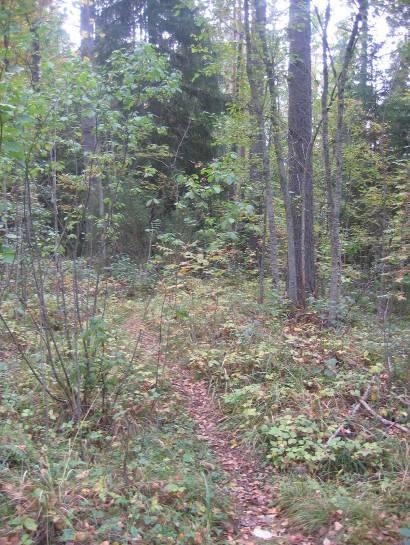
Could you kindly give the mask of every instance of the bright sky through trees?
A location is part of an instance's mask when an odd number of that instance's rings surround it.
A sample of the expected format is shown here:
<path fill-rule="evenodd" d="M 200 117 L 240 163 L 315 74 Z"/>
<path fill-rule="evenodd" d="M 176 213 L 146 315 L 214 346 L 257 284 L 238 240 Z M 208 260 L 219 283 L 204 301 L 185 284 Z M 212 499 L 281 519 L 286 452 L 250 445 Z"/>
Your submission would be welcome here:
<path fill-rule="evenodd" d="M 370 24 L 371 28 L 371 32 L 375 41 L 383 44 L 378 55 L 378 63 L 381 68 L 385 68 L 389 66 L 389 61 L 390 55 L 396 48 L 398 37 L 389 36 L 389 26 L 384 16 L 373 17 Z M 61 4 L 65 15 L 64 27 L 74 45 L 78 46 L 80 42 L 79 15 L 79 4 L 78 0 L 62 0 Z M 332 1 L 333 6 L 332 19 L 329 28 L 329 42 L 332 43 L 337 39 L 338 25 L 349 13 L 354 13 L 347 0 L 341 0 L 337 2 Z M 287 7 L 288 5 L 286 0 L 280 0 L 277 4 L 279 7 L 278 11 L 282 14 L 278 25 L 283 28 L 287 25 Z M 322 13 L 326 7 L 327 0 L 314 0 L 313 7 L 317 6 Z"/>

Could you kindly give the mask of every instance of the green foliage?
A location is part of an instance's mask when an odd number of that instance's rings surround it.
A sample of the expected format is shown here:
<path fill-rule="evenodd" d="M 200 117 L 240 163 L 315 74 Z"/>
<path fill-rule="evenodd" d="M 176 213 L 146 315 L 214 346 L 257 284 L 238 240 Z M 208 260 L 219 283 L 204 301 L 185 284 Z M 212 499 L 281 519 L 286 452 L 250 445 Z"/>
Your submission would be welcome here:
<path fill-rule="evenodd" d="M 353 486 L 350 490 L 342 486 L 326 485 L 312 479 L 299 479 L 293 480 L 286 478 L 280 482 L 281 505 L 285 512 L 304 530 L 310 532 L 321 530 L 333 522 L 337 530 L 340 543 L 351 543 L 355 545 L 363 544 L 370 545 L 377 542 L 378 531 L 383 528 L 385 543 L 396 543 L 397 537 L 396 525 L 397 517 L 390 515 L 386 520 L 384 515 L 380 513 L 380 499 L 369 489 L 360 484 Z"/>
<path fill-rule="evenodd" d="M 349 420 L 349 412 L 373 379 L 375 385 L 369 402 L 382 415 L 407 425 L 404 407 L 400 407 L 395 392 L 402 391 L 401 377 L 387 388 L 384 382 L 383 343 L 378 324 L 371 315 L 368 302 L 361 300 L 346 317 L 345 327 L 341 332 L 326 329 L 320 316 L 320 300 L 316 311 L 296 318 L 287 306 L 276 300 L 271 304 L 256 305 L 254 295 L 257 286 L 248 280 L 199 276 L 183 260 L 178 267 L 175 263 L 167 284 L 174 291 L 178 310 L 168 315 L 173 327 L 169 343 L 175 356 L 208 381 L 225 413 L 224 426 L 235 431 L 236 437 L 250 445 L 270 462 L 278 472 L 280 481 L 284 483 L 279 495 L 279 503 L 293 521 L 309 531 L 320 531 L 338 521 L 345 530 L 339 530 L 340 543 L 372 543 L 383 527 L 391 543 L 397 538 L 397 517 L 404 506 L 408 457 L 391 432 L 386 438 L 378 423 L 362 412 Z M 406 366 L 403 356 L 403 329 L 399 325 L 391 339 L 396 372 Z M 328 442 L 336 427 L 344 423 L 339 437 Z M 315 489 L 299 490 L 306 482 L 315 483 Z M 214 266 L 208 253 L 208 270 Z M 400 459 L 399 465 L 393 469 L 394 461 Z"/>
<path fill-rule="evenodd" d="M 408 426 L 406 382 L 408 378 L 406 323 L 410 290 L 408 223 L 408 44 L 399 42 L 390 71 L 378 74 L 375 41 L 371 51 L 374 75 L 358 93 L 355 73 L 346 91 L 343 198 L 341 222 L 342 295 L 337 330 L 326 329 L 327 287 L 330 274 L 329 197 L 324 177 L 321 145 L 313 145 L 317 290 L 303 311 L 290 308 L 285 292 L 288 242 L 287 225 L 273 136 L 286 149 L 286 125 L 279 110 L 272 121 L 272 105 L 286 105 L 286 49 L 282 31 L 268 27 L 268 49 L 275 66 L 276 96 L 264 96 L 262 117 L 269 154 L 281 283 L 278 290 L 268 288 L 268 250 L 273 237 L 265 225 L 265 188 L 255 173 L 253 138 L 258 129 L 251 108 L 241 33 L 242 17 L 234 3 L 96 1 L 96 59 L 82 59 L 66 45 L 54 2 L 4 0 L 0 7 L 0 345 L 0 474 L 0 543 L 78 543 L 215 544 L 222 541 L 222 525 L 230 509 L 225 477 L 212 467 L 210 456 L 160 372 L 172 356 L 208 382 L 225 416 L 222 424 L 273 466 L 282 491 L 278 503 L 294 524 L 345 545 L 398 542 L 397 527 L 406 505 L 409 454 L 396 423 Z M 371 382 L 368 404 L 393 425 L 387 427 L 363 409 L 351 413 Z M 372 10 L 386 10 L 392 26 L 406 24 L 405 9 L 375 3 Z M 161 336 L 161 355 L 146 348 L 145 326 Z M 313 86 L 314 121 L 320 127 L 320 85 Z M 340 43 L 331 44 L 336 71 L 345 36 L 340 32 Z M 102 185 L 98 214 L 91 204 L 97 180 Z M 144 324 L 121 326 L 131 313 L 144 317 Z M 335 108 L 329 105 L 330 142 L 336 130 Z M 85 150 L 88 121 L 96 145 Z M 256 303 L 262 286 L 266 290 L 263 304 Z M 338 436 L 328 441 L 340 425 Z"/>
<path fill-rule="evenodd" d="M 47 532 L 57 542 L 94 539 L 105 540 L 131 540 L 139 536 L 143 543 L 166 544 L 170 539 L 191 545 L 200 535 L 204 543 L 214 543 L 217 535 L 214 531 L 216 523 L 224 518 L 226 506 L 215 492 L 220 486 L 220 476 L 216 471 L 208 472 L 204 486 L 204 480 L 195 468 L 210 457 L 203 446 L 193 439 L 189 424 L 180 420 L 170 423 L 164 413 L 160 431 L 154 425 L 146 430 L 142 441 L 132 441 L 125 458 L 119 435 L 114 436 L 107 431 L 88 432 L 86 427 L 76 435 L 68 453 L 65 448 L 70 435 L 69 427 L 63 435 L 50 431 L 53 441 L 34 451 L 31 460 L 27 454 L 29 436 L 20 433 L 18 438 L 1 434 L 8 450 L 19 450 L 24 458 L 25 481 L 20 481 L 20 471 L 7 458 L 2 469 L 4 478 L 2 484 L 0 510 L 3 520 L 8 520 L 6 529 L 9 534 L 18 536 L 22 543 L 33 537 L 36 530 Z M 119 414 L 115 419 L 115 425 L 121 425 L 122 418 Z M 80 448 L 87 448 L 86 456 L 80 457 Z M 107 445 L 112 445 L 111 453 Z"/>
<path fill-rule="evenodd" d="M 130 296 L 134 296 L 138 292 L 145 292 L 153 289 L 158 279 L 158 276 L 153 265 L 148 263 L 144 268 L 131 259 L 129 255 L 124 254 L 117 257 L 117 259 L 112 262 L 111 267 L 113 278 L 122 281 L 127 287 L 127 294 Z"/>
<path fill-rule="evenodd" d="M 268 456 L 274 465 L 282 468 L 291 466 L 293 464 L 305 463 L 312 466 L 312 467 L 324 458 L 325 453 L 321 443 L 321 433 L 319 428 L 316 423 L 301 415 L 294 418 L 290 415 L 286 415 L 275 421 L 275 426 L 270 427 L 266 425 L 262 427 L 261 431 L 268 436 L 269 446 L 269 452 Z"/>
<path fill-rule="evenodd" d="M 126 316 L 136 311 L 135 304 L 125 303 L 114 295 L 108 302 L 109 313 L 104 319 L 95 317 L 89 320 L 82 336 L 91 366 L 82 370 L 93 403 L 79 421 L 65 419 L 57 404 L 50 399 L 46 404 L 40 389 L 19 366 L 12 375 L 2 368 L 2 392 L 0 442 L 0 469 L 3 477 L 0 492 L 0 515 L 6 523 L 0 530 L 0 536 L 16 536 L 20 543 L 35 543 L 37 532 L 46 533 L 54 542 L 103 540 L 125 542 L 140 539 L 142 543 L 167 544 L 170 540 L 183 544 L 192 545 L 199 540 L 210 545 L 219 542 L 219 529 L 229 509 L 223 489 L 225 479 L 216 469 L 204 444 L 196 439 L 190 422 L 165 385 L 155 390 L 155 363 L 145 351 L 137 351 L 138 357 L 130 367 L 129 360 L 135 349 L 131 334 L 118 328 Z M 107 399 L 115 388 L 115 402 L 105 414 L 95 396 L 99 389 L 105 387 Z M 33 335 L 26 335 L 26 343 L 33 343 Z M 87 282 L 87 273 L 81 280 Z M 205 473 L 197 470 L 203 466 Z"/>

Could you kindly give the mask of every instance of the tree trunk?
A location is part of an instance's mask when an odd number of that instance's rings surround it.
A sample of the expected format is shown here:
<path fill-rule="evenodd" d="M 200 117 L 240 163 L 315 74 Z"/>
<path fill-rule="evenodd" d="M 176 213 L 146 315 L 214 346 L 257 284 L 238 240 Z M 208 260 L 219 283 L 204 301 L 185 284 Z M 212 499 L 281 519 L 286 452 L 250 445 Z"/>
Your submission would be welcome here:
<path fill-rule="evenodd" d="M 39 21 L 34 21 L 30 26 L 30 32 L 32 36 L 32 44 L 31 67 L 31 77 L 33 88 L 37 91 L 39 86 L 40 80 L 40 62 L 41 58 L 40 49 L 40 43 L 38 31 Z"/>
<path fill-rule="evenodd" d="M 330 4 L 328 0 L 326 9 L 324 23 L 322 27 L 322 56 L 323 86 L 321 100 L 322 130 L 322 141 L 323 159 L 325 180 L 325 184 L 327 195 L 327 201 L 329 226 L 331 223 L 330 212 L 333 206 L 332 178 L 330 157 L 329 134 L 328 104 L 329 84 L 329 72 L 327 58 L 328 45 L 327 32 L 328 25 L 330 18 Z"/>
<path fill-rule="evenodd" d="M 94 104 L 87 104 L 87 114 L 81 116 L 82 144 L 84 155 L 84 173 L 88 182 L 87 216 L 86 225 L 86 247 L 88 255 L 100 254 L 101 250 L 100 246 L 101 238 L 98 233 L 98 220 L 104 216 L 104 212 L 103 189 L 101 179 L 96 171 L 95 156 L 97 149 L 96 115 L 94 109 Z M 94 25 L 93 21 L 94 7 L 92 0 L 81 0 L 80 17 L 81 45 L 80 47 L 81 59 L 92 62 L 94 58 Z"/>
<path fill-rule="evenodd" d="M 288 151 L 289 173 L 289 189 L 291 196 L 291 208 L 293 221 L 294 235 L 296 274 L 296 293 L 292 294 L 292 298 L 299 307 L 304 305 L 305 287 L 308 292 L 313 293 L 315 288 L 313 227 L 313 196 L 311 150 L 312 126 L 311 84 L 311 57 L 310 0 L 290 0 L 289 17 L 289 59 L 288 80 L 289 96 L 288 119 Z"/>
<path fill-rule="evenodd" d="M 2 68 L 0 72 L 0 80 L 3 76 L 3 70 L 6 74 L 9 68 L 9 44 L 10 20 L 9 16 L 5 16 L 2 23 L 3 31 L 3 64 Z M 0 3 L 5 15 L 7 12 L 5 6 L 5 0 L 1 0 Z"/>
<path fill-rule="evenodd" d="M 273 140 L 277 164 L 279 180 L 284 202 L 287 228 L 287 237 L 288 241 L 287 248 L 288 269 L 287 280 L 288 294 L 293 303 L 297 304 L 295 245 L 295 241 L 293 223 L 293 219 L 291 211 L 291 200 L 288 186 L 284 152 L 280 136 L 280 118 L 279 109 L 277 103 L 277 94 L 276 79 L 273 60 L 269 52 L 266 34 L 266 0 L 255 0 L 255 13 L 257 25 L 262 51 L 262 56 L 266 72 L 270 97 L 271 117 L 271 127 L 273 134 Z"/>
<path fill-rule="evenodd" d="M 366 114 L 369 108 L 369 98 L 368 75 L 369 67 L 368 69 L 369 61 L 368 54 L 369 32 L 368 22 L 369 0 L 363 0 L 361 4 L 361 29 L 359 69 L 360 70 L 359 77 L 359 96 Z"/>
<path fill-rule="evenodd" d="M 332 199 L 330 216 L 331 228 L 331 271 L 330 290 L 329 313 L 329 322 L 333 324 L 336 322 L 339 311 L 341 288 L 341 278 L 342 270 L 341 253 L 340 230 L 340 216 L 342 197 L 343 173 L 343 143 L 344 121 L 345 99 L 345 91 L 348 75 L 348 70 L 353 54 L 361 16 L 359 11 L 356 17 L 354 24 L 346 49 L 343 60 L 342 68 L 337 83 L 337 119 L 336 126 L 335 147 L 336 167 L 334 188 L 332 190 Z"/>
<path fill-rule="evenodd" d="M 261 65 L 260 58 L 261 51 L 258 42 L 256 32 L 251 32 L 250 25 L 249 0 L 245 0 L 244 4 L 245 12 L 245 31 L 247 56 L 246 59 L 246 68 L 251 94 L 251 98 L 250 109 L 257 126 L 251 152 L 251 177 L 256 181 L 262 181 L 266 194 L 266 209 L 269 231 L 269 248 L 270 264 L 272 276 L 272 284 L 274 289 L 278 289 L 279 279 L 279 275 L 277 259 L 277 240 L 273 199 L 273 190 L 270 169 L 269 152 L 267 144 L 265 131 L 264 106 L 264 85 L 263 76 L 264 70 Z"/>

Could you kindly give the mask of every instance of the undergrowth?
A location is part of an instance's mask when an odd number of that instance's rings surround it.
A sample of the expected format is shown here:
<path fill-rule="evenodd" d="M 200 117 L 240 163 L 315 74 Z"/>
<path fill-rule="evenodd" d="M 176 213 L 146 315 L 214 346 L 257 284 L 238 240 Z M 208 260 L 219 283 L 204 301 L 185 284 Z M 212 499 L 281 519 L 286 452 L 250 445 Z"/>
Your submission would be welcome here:
<path fill-rule="evenodd" d="M 310 312 L 296 314 L 280 297 L 268 297 L 263 305 L 256 303 L 257 282 L 207 267 L 202 257 L 196 270 L 177 264 L 166 265 L 154 280 L 128 280 L 128 261 L 101 285 L 103 307 L 90 316 L 85 311 L 80 340 L 86 357 L 84 366 L 75 367 L 71 353 L 63 345 L 65 330 L 60 321 L 58 302 L 50 290 L 47 301 L 50 338 L 62 347 L 61 360 L 68 374 L 67 385 L 74 384 L 83 397 L 79 419 L 69 405 L 46 394 L 70 394 L 56 380 L 36 322 L 34 302 L 28 298 L 23 309 L 6 297 L 1 308 L 11 331 L 2 332 L 0 466 L 0 545 L 87 544 L 223 544 L 223 529 L 231 514 L 224 474 L 218 472 L 206 447 L 196 438 L 191 424 L 168 382 L 167 361 L 178 361 L 206 380 L 225 416 L 221 426 L 234 433 L 237 443 L 244 442 L 273 469 L 273 502 L 291 521 L 291 525 L 317 537 L 317 542 L 351 545 L 399 544 L 399 530 L 407 527 L 410 454 L 404 433 L 394 426 L 387 427 L 362 408 L 352 415 L 352 408 L 371 385 L 368 402 L 379 415 L 402 426 L 408 425 L 406 382 L 406 338 L 403 324 L 391 321 L 387 342 L 375 317 L 364 308 L 355 307 L 338 330 L 328 328 L 322 316 L 320 302 L 312 303 Z M 139 342 L 141 322 L 145 328 L 160 334 L 160 350 L 149 351 Z M 38 381 L 27 368 L 21 353 L 43 373 Z M 138 315 L 136 331 L 123 324 Z M 53 354 L 58 364 L 60 355 L 56 349 Z"/>
<path fill-rule="evenodd" d="M 388 342 L 390 372 L 385 365 L 386 342 L 376 318 L 364 308 L 355 307 L 338 330 L 329 329 L 321 315 L 320 302 L 308 313 L 296 314 L 277 297 L 257 305 L 257 284 L 247 279 L 211 275 L 208 281 L 202 271 L 193 275 L 191 270 L 178 275 L 178 267 L 171 266 L 169 279 L 157 296 L 152 316 L 153 323 L 162 322 L 170 331 L 166 349 L 197 375 L 206 378 L 225 414 L 223 425 L 236 433 L 238 442 L 247 442 L 275 471 L 274 483 L 278 490 L 276 501 L 280 509 L 305 531 L 339 544 L 370 545 L 378 543 L 401 543 L 399 529 L 407 526 L 410 457 L 405 435 L 398 428 L 385 426 L 362 408 L 352 415 L 352 409 L 372 384 L 368 401 L 380 416 L 403 425 L 408 422 L 404 376 L 408 373 L 406 365 L 405 326 L 392 320 Z M 339 428 L 336 438 L 331 435 Z"/>
<path fill-rule="evenodd" d="M 3 334 L 4 348 L 1 365 L 0 484 L 0 545 L 49 545 L 82 543 L 86 545 L 165 544 L 221 543 L 221 530 L 230 513 L 223 474 L 218 472 L 205 445 L 195 438 L 192 424 L 164 382 L 156 384 L 157 358 L 137 344 L 138 332 L 131 333 L 122 326 L 136 305 L 127 299 L 128 289 L 110 280 L 104 320 L 95 324 L 94 335 L 88 346 L 96 348 L 89 385 L 90 401 L 79 420 L 72 419 L 70 412 L 49 398 L 21 361 L 9 335 Z M 31 318 L 28 311 L 17 316 L 6 299 L 2 313 L 8 313 L 9 323 L 32 361 L 41 361 L 41 344 L 31 328 Z M 147 304 L 147 294 L 145 289 L 137 294 L 143 309 Z M 104 339 L 104 351 L 97 349 L 98 340 Z M 50 376 L 49 388 L 58 387 Z"/>

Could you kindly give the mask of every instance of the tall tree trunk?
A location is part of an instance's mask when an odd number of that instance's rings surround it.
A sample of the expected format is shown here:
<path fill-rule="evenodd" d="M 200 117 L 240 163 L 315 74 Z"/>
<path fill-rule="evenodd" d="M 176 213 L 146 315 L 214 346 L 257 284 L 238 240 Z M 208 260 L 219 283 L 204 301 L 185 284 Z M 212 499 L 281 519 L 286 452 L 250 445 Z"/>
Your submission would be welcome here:
<path fill-rule="evenodd" d="M 241 67 L 243 56 L 243 33 L 242 10 L 242 4 L 241 0 L 234 0 L 233 15 L 234 20 L 233 23 L 234 27 L 233 34 L 233 39 L 236 50 L 236 58 L 233 64 L 232 83 L 232 94 L 234 99 L 238 98 L 240 88 L 241 76 Z"/>
<path fill-rule="evenodd" d="M 245 12 L 245 32 L 247 56 L 246 57 L 246 68 L 251 94 L 251 102 L 250 109 L 256 123 L 256 132 L 252 146 L 251 153 L 251 177 L 256 181 L 261 180 L 266 192 L 266 209 L 269 231 L 269 247 L 270 263 L 273 287 L 276 289 L 279 283 L 279 275 L 277 257 L 277 240 L 273 199 L 273 189 L 270 170 L 269 152 L 265 132 L 264 105 L 264 96 L 265 94 L 263 77 L 264 71 L 263 66 L 261 66 L 261 49 L 257 39 L 257 32 L 251 32 L 250 23 L 249 0 L 245 0 L 244 4 Z"/>
<path fill-rule="evenodd" d="M 95 156 L 97 149 L 97 135 L 96 118 L 94 105 L 90 103 L 86 106 L 87 113 L 81 117 L 82 143 L 84 155 L 84 173 L 88 182 L 88 193 L 86 231 L 86 246 L 88 255 L 100 254 L 101 250 L 100 246 L 101 238 L 98 233 L 98 220 L 104 216 L 104 211 L 103 190 L 101 178 L 96 171 Z M 81 41 L 80 50 L 82 59 L 92 62 L 94 58 L 94 5 L 92 0 L 81 0 L 80 15 L 80 21 Z"/>
<path fill-rule="evenodd" d="M 337 114 L 335 144 L 336 170 L 335 175 L 335 182 L 332 191 L 332 198 L 330 218 L 331 224 L 331 271 L 330 290 L 329 313 L 329 322 L 333 324 L 336 322 L 339 310 L 341 287 L 342 264 L 341 259 L 340 224 L 340 216 L 342 197 L 343 175 L 343 140 L 344 126 L 345 92 L 349 66 L 353 56 L 356 39 L 358 33 L 361 16 L 359 11 L 356 17 L 354 23 L 344 54 L 342 67 L 337 84 Z"/>
<path fill-rule="evenodd" d="M 296 296 L 297 292 L 295 246 L 295 241 L 293 223 L 293 218 L 291 210 L 291 199 L 288 186 L 286 169 L 285 164 L 285 155 L 280 135 L 280 114 L 278 106 L 278 96 L 274 63 L 269 51 L 266 33 L 266 0 L 255 0 L 255 14 L 262 52 L 262 56 L 265 67 L 267 78 L 270 97 L 271 119 L 271 127 L 273 135 L 273 140 L 277 164 L 280 186 L 284 202 L 287 228 L 287 237 L 288 241 L 287 248 L 288 269 L 287 280 L 288 294 L 293 303 L 297 306 L 297 300 Z"/>
<path fill-rule="evenodd" d="M 323 159 L 325 180 L 325 184 L 327 195 L 329 225 L 331 224 L 330 213 L 333 207 L 332 177 L 330 157 L 329 134 L 328 104 L 329 84 L 329 72 L 327 56 L 328 46 L 327 30 L 330 17 L 330 5 L 329 0 L 326 7 L 325 18 L 322 27 L 322 59 L 323 85 L 321 99 L 322 131 L 322 141 Z"/>
<path fill-rule="evenodd" d="M 31 79 L 34 90 L 38 90 L 39 85 L 40 81 L 40 62 L 41 58 L 40 47 L 40 43 L 38 31 L 39 21 L 35 20 L 30 26 L 30 32 L 32 36 L 32 43 L 31 66 Z"/>
<path fill-rule="evenodd" d="M 0 5 L 4 13 L 4 17 L 2 26 L 4 30 L 3 31 L 3 65 L 0 74 L 0 80 L 3 76 L 3 72 L 7 72 L 9 68 L 9 43 L 10 21 L 10 17 L 7 12 L 5 8 L 6 7 L 5 0 L 1 0 Z"/>
<path fill-rule="evenodd" d="M 368 20 L 369 0 L 363 0 L 361 4 L 361 27 L 360 48 L 359 71 L 360 69 L 359 78 L 359 92 L 361 102 L 366 113 L 369 108 L 369 90 L 368 86 L 369 58 L 368 54 L 369 34 Z"/>
<path fill-rule="evenodd" d="M 304 305 L 304 295 L 305 285 L 308 292 L 313 293 L 315 288 L 313 225 L 313 195 L 311 149 L 312 127 L 311 82 L 311 55 L 310 0 L 290 0 L 289 17 L 289 56 L 288 83 L 289 93 L 288 128 L 289 190 L 291 194 L 291 205 L 295 242 L 296 284 L 296 294 L 292 294 L 292 298 L 298 306 Z"/>

